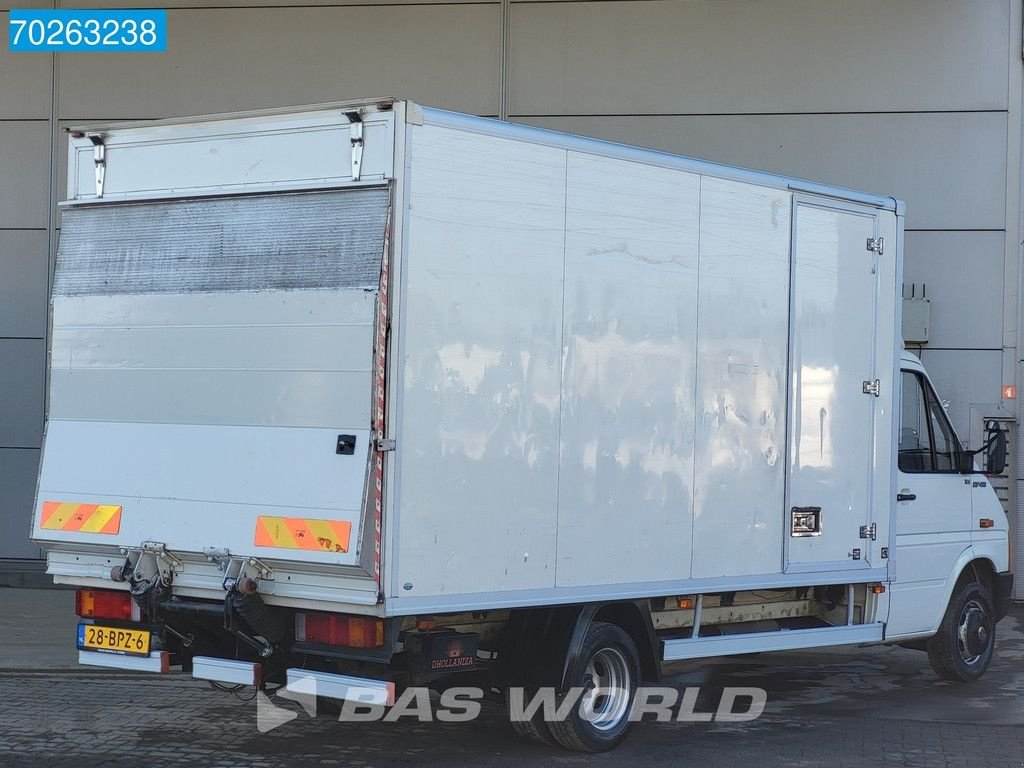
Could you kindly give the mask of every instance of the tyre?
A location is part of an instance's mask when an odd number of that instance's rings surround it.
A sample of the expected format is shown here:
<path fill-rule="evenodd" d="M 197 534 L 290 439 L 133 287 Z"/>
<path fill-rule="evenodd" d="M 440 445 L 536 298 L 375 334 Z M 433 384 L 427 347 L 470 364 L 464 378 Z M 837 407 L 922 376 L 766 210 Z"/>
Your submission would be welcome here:
<path fill-rule="evenodd" d="M 980 678 L 988 667 L 993 654 L 995 642 L 995 618 L 992 599 L 989 590 L 981 583 L 971 580 L 956 585 L 936 635 L 927 641 L 927 651 L 930 664 L 940 678 L 953 681 L 972 682 Z"/>
<path fill-rule="evenodd" d="M 632 724 L 630 716 L 640 675 L 640 663 L 639 654 L 631 637 L 624 630 L 614 625 L 596 622 L 588 628 L 570 679 L 570 687 L 584 689 L 578 703 L 564 720 L 546 723 L 552 735 L 561 746 L 568 749 L 585 752 L 601 752 L 613 749 L 625 739 Z"/>
<path fill-rule="evenodd" d="M 552 734 L 543 716 L 543 709 L 538 709 L 529 720 L 517 720 L 512 717 L 512 709 L 510 705 L 508 692 L 506 690 L 505 697 L 506 705 L 510 718 L 509 722 L 514 734 L 523 739 L 549 746 L 560 746 Z M 524 694 L 524 701 L 532 700 L 536 695 L 536 689 L 525 689 Z"/>

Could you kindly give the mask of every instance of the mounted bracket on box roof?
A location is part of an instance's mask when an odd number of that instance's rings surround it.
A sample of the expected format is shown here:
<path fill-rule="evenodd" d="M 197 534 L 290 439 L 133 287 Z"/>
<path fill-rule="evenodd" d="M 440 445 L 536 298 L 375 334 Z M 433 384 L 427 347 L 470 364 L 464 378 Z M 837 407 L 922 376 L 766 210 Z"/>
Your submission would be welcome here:
<path fill-rule="evenodd" d="M 105 155 L 105 141 L 106 135 L 102 133 L 87 134 L 94 147 L 96 198 L 103 198 L 106 162 Z"/>
<path fill-rule="evenodd" d="M 360 177 L 364 143 L 362 110 L 351 110 L 343 113 L 350 122 L 351 144 L 351 173 L 352 181 L 358 181 Z"/>

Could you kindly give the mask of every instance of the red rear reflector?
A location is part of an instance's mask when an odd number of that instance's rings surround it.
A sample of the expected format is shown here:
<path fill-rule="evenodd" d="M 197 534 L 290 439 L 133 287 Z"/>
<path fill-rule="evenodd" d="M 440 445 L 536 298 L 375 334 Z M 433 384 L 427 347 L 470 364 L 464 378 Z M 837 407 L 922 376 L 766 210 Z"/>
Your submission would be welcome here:
<path fill-rule="evenodd" d="M 81 617 L 130 621 L 141 621 L 141 611 L 129 592 L 102 590 L 91 590 L 81 589 L 76 592 L 76 614 Z"/>
<path fill-rule="evenodd" d="M 979 524 L 980 528 L 984 529 L 993 528 L 994 526 L 994 520 L 985 518 L 979 520 Z"/>
<path fill-rule="evenodd" d="M 357 648 L 376 648 L 384 645 L 384 621 L 379 619 L 339 614 L 309 613 L 298 612 L 296 616 L 296 639 L 300 641 L 330 645 Z"/>

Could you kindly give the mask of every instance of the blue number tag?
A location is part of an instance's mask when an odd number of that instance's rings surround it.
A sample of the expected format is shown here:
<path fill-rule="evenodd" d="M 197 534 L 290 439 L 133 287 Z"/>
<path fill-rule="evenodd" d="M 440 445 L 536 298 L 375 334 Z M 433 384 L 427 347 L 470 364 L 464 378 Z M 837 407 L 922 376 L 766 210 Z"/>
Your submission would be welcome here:
<path fill-rule="evenodd" d="M 167 10 L 44 10 L 27 9 L 9 11 L 9 50 L 19 52 L 80 52 L 87 51 L 110 52 L 165 52 L 167 47 Z"/>

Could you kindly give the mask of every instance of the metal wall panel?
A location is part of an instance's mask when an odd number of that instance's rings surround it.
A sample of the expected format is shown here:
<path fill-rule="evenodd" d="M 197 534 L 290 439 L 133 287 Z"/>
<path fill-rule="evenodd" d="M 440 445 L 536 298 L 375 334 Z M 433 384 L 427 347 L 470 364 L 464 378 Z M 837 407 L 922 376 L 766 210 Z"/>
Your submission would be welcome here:
<path fill-rule="evenodd" d="M 48 122 L 38 121 L 0 121 L 0 176 L 6 183 L 0 184 L 0 228 L 45 228 L 47 224 L 47 209 L 50 175 L 50 131 Z"/>
<path fill-rule="evenodd" d="M 861 0 L 854 2 L 811 0 L 780 0 L 729 2 L 611 2 L 515 3 L 512 7 L 510 66 L 511 114 L 674 114 L 983 109 L 1006 109 L 1009 0 L 936 1 L 932 0 Z"/>
<path fill-rule="evenodd" d="M 931 303 L 929 347 L 1000 349 L 1003 342 L 1003 289 L 1005 252 L 1003 232 L 908 232 L 905 237 L 904 282 L 907 287 L 906 296 L 910 295 L 909 284 L 916 283 L 918 297 L 924 283 Z M 981 402 L 993 402 L 997 398 L 992 393 L 989 399 Z"/>
<path fill-rule="evenodd" d="M 140 118 L 226 112 L 246 109 L 388 95 L 409 95 L 428 104 L 479 113 L 497 112 L 500 17 L 498 5 L 383 6 L 185 10 L 170 10 L 168 22 L 173 42 L 165 54 L 132 56 L 128 67 L 124 55 L 94 55 L 62 59 L 59 82 L 60 118 L 76 119 Z"/>
<path fill-rule="evenodd" d="M 353 455 L 336 454 L 337 429 L 229 427 L 203 425 L 127 424 L 50 420 L 39 488 L 39 506 L 48 501 L 123 505 L 124 515 L 116 535 L 42 529 L 36 520 L 36 540 L 74 542 L 90 552 L 92 543 L 131 546 L 148 539 L 163 541 L 171 551 L 197 553 L 208 547 L 225 548 L 233 552 L 252 552 L 258 516 L 310 518 L 350 524 L 350 537 L 336 542 L 342 549 L 320 545 L 323 549 L 301 550 L 261 545 L 260 557 L 349 565 L 357 564 L 370 429 L 353 430 L 357 447 Z"/>
<path fill-rule="evenodd" d="M 948 405 L 947 410 L 954 428 L 962 441 L 967 439 L 969 431 L 970 404 L 998 402 L 1000 393 L 1002 356 L 1001 351 L 970 350 L 943 350 L 925 349 L 920 356 L 936 389 L 939 399 Z"/>
<path fill-rule="evenodd" d="M 791 196 L 783 191 L 705 177 L 702 181 L 697 369 L 697 410 L 692 572 L 694 578 L 739 574 L 776 573 L 782 569 L 785 466 L 791 211 Z M 739 545 L 743 556 L 735 556 Z"/>
<path fill-rule="evenodd" d="M 357 289 L 329 291 L 257 291 L 221 294 L 204 293 L 178 295 L 55 297 L 53 314 L 54 348 L 50 386 L 50 418 L 122 422 L 358 428 L 370 424 L 372 333 L 375 292 Z"/>
<path fill-rule="evenodd" d="M 199 123 L 112 129 L 106 132 L 105 147 L 106 176 L 102 196 L 109 201 L 140 196 L 181 198 L 198 195 L 244 193 L 263 190 L 271 186 L 278 190 L 337 187 L 352 181 L 352 134 L 349 120 L 337 109 L 321 109 L 297 114 L 204 121 Z M 389 110 L 375 111 L 367 110 L 362 120 L 363 148 L 359 176 L 364 181 L 393 179 L 395 113 Z M 96 200 L 95 149 L 90 139 L 70 137 L 67 197 L 78 201 Z"/>
<path fill-rule="evenodd" d="M 53 55 L 35 53 L 31 54 L 12 52 L 6 42 L 0 49 L 0 95 L 0 119 L 35 119 L 48 120 L 51 112 Z M 6 35 L 8 27 L 8 15 L 0 10 L 0 26 Z"/>
<path fill-rule="evenodd" d="M 41 445 L 43 421 L 43 399 L 45 356 L 45 341 L 32 339 L 0 339 L 0 404 L 0 447 L 37 448 Z"/>
<path fill-rule="evenodd" d="M 43 338 L 46 332 L 47 318 L 48 240 L 45 230 L 0 230 L 0 338 L 11 337 Z"/>
<path fill-rule="evenodd" d="M 570 152 L 568 159 L 558 515 L 557 586 L 575 586 L 687 578 L 690 574 L 694 480 L 695 358 L 697 350 L 698 218 L 701 179 L 699 175 Z"/>
<path fill-rule="evenodd" d="M 29 540 L 31 515 L 35 490 L 40 451 L 34 450 L 0 449 L 0 558 L 21 558 L 32 559 L 40 557 L 40 549 Z"/>
<path fill-rule="evenodd" d="M 907 202 L 907 228 L 912 229 L 1000 229 L 1004 227 L 1007 117 L 1005 113 L 936 114 L 637 117 L 551 117 L 522 120 L 531 124 L 759 169 L 900 197 Z"/>
<path fill-rule="evenodd" d="M 393 592 L 408 597 L 550 587 L 555 585 L 556 516 L 565 202 L 565 151 L 429 126 L 413 127 L 409 243 L 403 265 L 401 328 L 394 331 L 403 365 L 396 432 L 400 440 L 396 507 L 399 521 L 387 520 L 392 549 Z"/>

